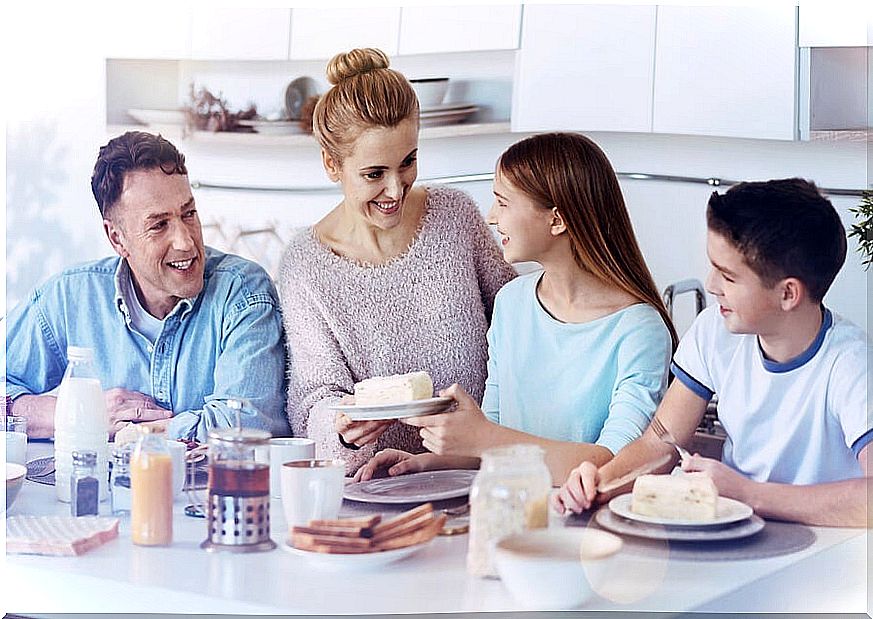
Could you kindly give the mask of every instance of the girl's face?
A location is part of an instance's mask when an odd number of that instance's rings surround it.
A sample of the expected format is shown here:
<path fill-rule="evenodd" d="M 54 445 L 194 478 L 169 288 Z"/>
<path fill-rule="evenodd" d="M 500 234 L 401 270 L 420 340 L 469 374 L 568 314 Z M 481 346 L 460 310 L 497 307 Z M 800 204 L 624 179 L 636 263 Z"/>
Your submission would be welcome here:
<path fill-rule="evenodd" d="M 527 195 L 510 183 L 505 177 L 498 166 L 493 186 L 495 201 L 487 216 L 486 223 L 495 225 L 500 236 L 505 260 L 511 263 L 530 261 L 540 261 L 555 244 L 555 236 L 552 231 L 556 210 L 546 208 L 536 203 Z"/>
<path fill-rule="evenodd" d="M 355 141 L 351 152 L 340 165 L 326 152 L 322 153 L 325 168 L 331 180 L 340 182 L 344 193 L 344 204 L 352 212 L 359 214 L 369 225 L 382 229 L 392 229 L 400 223 L 406 198 L 417 176 L 418 120 L 410 117 L 394 127 L 376 127 L 365 129 Z"/>

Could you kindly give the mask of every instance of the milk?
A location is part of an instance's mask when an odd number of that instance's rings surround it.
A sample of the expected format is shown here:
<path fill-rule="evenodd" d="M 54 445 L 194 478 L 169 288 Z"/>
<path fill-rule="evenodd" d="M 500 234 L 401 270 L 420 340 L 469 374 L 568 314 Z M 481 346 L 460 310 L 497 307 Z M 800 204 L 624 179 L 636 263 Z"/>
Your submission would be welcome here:
<path fill-rule="evenodd" d="M 1 433 L 5 435 L 6 455 L 6 462 L 16 463 L 17 464 L 26 465 L 27 436 L 25 432 L 9 431 L 2 431 Z"/>
<path fill-rule="evenodd" d="M 97 453 L 96 473 L 99 484 L 99 496 L 101 501 L 108 498 L 108 417 L 101 382 L 96 378 L 91 362 L 94 353 L 89 349 L 75 349 L 71 346 L 67 351 L 70 362 L 59 389 L 55 411 L 55 485 L 58 501 L 70 502 L 70 477 L 72 470 L 72 451 L 92 450 Z"/>

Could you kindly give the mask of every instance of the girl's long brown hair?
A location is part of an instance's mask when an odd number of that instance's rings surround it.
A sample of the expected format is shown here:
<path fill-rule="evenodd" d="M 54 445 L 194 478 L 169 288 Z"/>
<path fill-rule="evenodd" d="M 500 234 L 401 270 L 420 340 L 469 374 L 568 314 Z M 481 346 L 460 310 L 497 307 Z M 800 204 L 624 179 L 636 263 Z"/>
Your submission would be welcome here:
<path fill-rule="evenodd" d="M 670 332 L 674 351 L 678 343 L 678 336 L 638 245 L 615 172 L 602 150 L 589 138 L 577 133 L 546 133 L 527 138 L 513 145 L 499 157 L 498 170 L 512 185 L 526 194 L 536 203 L 547 209 L 556 208 L 567 226 L 574 258 L 580 267 L 605 282 L 615 286 L 642 302 L 650 304 L 658 311 Z"/>

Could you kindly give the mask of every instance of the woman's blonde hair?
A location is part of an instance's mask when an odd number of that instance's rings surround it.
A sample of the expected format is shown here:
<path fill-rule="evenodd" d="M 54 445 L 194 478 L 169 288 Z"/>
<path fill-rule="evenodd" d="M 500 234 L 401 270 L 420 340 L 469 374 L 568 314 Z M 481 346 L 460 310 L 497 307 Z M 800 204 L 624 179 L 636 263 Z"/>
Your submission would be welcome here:
<path fill-rule="evenodd" d="M 567 227 L 574 259 L 581 268 L 605 282 L 613 285 L 656 309 L 670 331 L 674 350 L 678 342 L 676 331 L 639 248 L 615 172 L 602 150 L 589 138 L 577 133 L 548 133 L 529 137 L 513 145 L 501 155 L 497 167 L 500 174 L 544 209 L 556 208 Z"/>
<path fill-rule="evenodd" d="M 364 48 L 338 54 L 331 59 L 326 70 L 327 79 L 334 86 L 317 101 L 313 115 L 313 132 L 322 148 L 339 163 L 350 153 L 354 141 L 363 130 L 374 127 L 394 127 L 409 118 L 418 117 L 419 105 L 416 95 L 407 79 L 399 72 L 389 68 L 389 58 L 380 49 Z"/>

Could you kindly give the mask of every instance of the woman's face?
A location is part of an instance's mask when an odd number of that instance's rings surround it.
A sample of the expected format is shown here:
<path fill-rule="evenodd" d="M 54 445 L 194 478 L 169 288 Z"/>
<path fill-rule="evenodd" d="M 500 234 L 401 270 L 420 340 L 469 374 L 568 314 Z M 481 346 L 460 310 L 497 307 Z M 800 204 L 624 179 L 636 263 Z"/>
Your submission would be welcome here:
<path fill-rule="evenodd" d="M 354 142 L 351 152 L 339 166 L 327 153 L 323 153 L 325 169 L 332 180 L 340 182 L 343 190 L 345 207 L 352 212 L 360 215 L 368 224 L 383 229 L 391 229 L 400 223 L 406 198 L 417 176 L 418 121 L 414 117 L 403 121 L 395 127 L 375 127 L 364 130 Z"/>
<path fill-rule="evenodd" d="M 487 216 L 487 223 L 495 225 L 501 238 L 505 261 L 512 263 L 528 261 L 539 261 L 554 245 L 555 235 L 551 232 L 554 216 L 553 210 L 547 209 L 534 202 L 529 196 L 507 181 L 498 166 L 492 190 L 496 199 Z"/>

